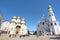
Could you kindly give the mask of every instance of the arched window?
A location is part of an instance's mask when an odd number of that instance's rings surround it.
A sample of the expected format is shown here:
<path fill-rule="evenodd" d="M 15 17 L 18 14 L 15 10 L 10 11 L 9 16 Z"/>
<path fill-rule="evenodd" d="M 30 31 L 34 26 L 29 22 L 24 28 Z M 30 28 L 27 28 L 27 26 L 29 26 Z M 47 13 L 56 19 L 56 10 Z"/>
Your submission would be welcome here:
<path fill-rule="evenodd" d="M 51 27 L 53 25 L 51 22 Z"/>
<path fill-rule="evenodd" d="M 56 23 L 53 24 L 58 25 Z"/>
<path fill-rule="evenodd" d="M 48 15 L 51 16 L 53 16 L 53 14 Z"/>
<path fill-rule="evenodd" d="M 42 24 L 44 25 L 44 21 Z"/>
<path fill-rule="evenodd" d="M 38 23 L 38 28 L 40 26 Z"/>

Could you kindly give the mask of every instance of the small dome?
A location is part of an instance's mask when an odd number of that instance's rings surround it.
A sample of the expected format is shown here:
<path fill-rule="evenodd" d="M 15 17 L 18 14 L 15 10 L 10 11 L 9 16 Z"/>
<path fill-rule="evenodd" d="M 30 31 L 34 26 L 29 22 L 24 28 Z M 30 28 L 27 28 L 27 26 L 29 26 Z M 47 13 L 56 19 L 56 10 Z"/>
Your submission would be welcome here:
<path fill-rule="evenodd" d="M 15 19 L 18 17 L 14 16 L 11 18 Z"/>
<path fill-rule="evenodd" d="M 48 5 L 48 9 L 51 8 L 52 8 L 51 5 Z"/>
<path fill-rule="evenodd" d="M 22 18 L 23 21 L 26 19 Z"/>
<path fill-rule="evenodd" d="M 44 13 L 42 16 L 42 19 L 46 18 L 45 17 Z"/>
<path fill-rule="evenodd" d="M 20 19 L 19 15 L 17 18 Z"/>

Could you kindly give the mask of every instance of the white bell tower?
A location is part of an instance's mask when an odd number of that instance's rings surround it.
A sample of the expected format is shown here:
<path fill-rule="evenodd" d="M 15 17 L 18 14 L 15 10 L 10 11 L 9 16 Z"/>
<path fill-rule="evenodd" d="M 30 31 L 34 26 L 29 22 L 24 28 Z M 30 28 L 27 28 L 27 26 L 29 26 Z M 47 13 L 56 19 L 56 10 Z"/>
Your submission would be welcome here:
<path fill-rule="evenodd" d="M 53 11 L 51 5 L 48 6 L 49 16 L 49 21 L 56 21 L 56 19 Z"/>
<path fill-rule="evenodd" d="M 60 34 L 59 26 L 58 21 L 57 22 L 53 11 L 51 5 L 49 5 L 48 8 L 49 15 L 50 27 L 51 34 L 56 34 L 54 35 Z"/>

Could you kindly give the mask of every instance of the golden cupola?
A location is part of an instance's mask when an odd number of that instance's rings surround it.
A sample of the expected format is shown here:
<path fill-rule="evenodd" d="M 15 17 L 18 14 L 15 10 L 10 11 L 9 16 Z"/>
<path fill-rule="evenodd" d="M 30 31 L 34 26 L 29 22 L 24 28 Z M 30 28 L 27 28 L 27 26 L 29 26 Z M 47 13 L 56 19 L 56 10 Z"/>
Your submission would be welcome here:
<path fill-rule="evenodd" d="M 17 17 L 15 16 L 13 16 L 12 19 L 17 19 Z"/>
<path fill-rule="evenodd" d="M 51 5 L 48 5 L 48 9 L 51 8 L 52 8 Z"/>
<path fill-rule="evenodd" d="M 25 19 L 23 18 L 20 20 L 25 21 Z"/>

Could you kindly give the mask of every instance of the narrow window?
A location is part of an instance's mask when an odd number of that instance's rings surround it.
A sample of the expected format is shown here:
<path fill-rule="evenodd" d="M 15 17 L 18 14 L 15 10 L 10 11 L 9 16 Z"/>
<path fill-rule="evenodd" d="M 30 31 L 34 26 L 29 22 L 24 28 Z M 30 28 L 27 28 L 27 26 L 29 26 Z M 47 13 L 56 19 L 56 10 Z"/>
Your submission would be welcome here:
<path fill-rule="evenodd" d="M 44 21 L 42 24 L 44 25 Z"/>
<path fill-rule="evenodd" d="M 50 14 L 49 16 L 51 16 Z"/>
<path fill-rule="evenodd" d="M 51 22 L 51 27 L 53 25 Z"/>
<path fill-rule="evenodd" d="M 56 23 L 53 24 L 58 25 Z"/>
<path fill-rule="evenodd" d="M 53 16 L 53 14 L 48 15 L 51 16 Z"/>
<path fill-rule="evenodd" d="M 38 23 L 38 28 L 40 26 Z"/>

